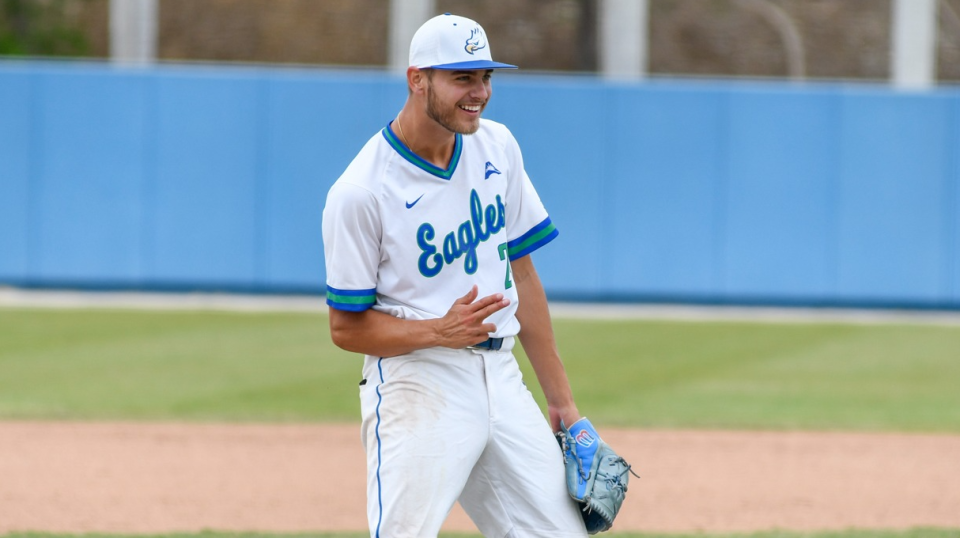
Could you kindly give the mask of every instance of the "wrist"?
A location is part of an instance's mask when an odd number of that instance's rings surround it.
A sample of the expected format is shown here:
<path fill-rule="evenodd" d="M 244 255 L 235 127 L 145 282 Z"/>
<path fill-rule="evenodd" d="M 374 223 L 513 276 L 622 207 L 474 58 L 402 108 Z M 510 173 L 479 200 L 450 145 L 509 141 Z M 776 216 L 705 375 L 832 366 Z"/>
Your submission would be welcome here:
<path fill-rule="evenodd" d="M 440 325 L 440 319 L 428 319 L 421 322 L 424 328 L 424 347 L 438 347 L 443 346 L 444 342 L 443 335 Z"/>
<path fill-rule="evenodd" d="M 556 406 L 548 403 L 548 411 L 552 428 L 556 432 L 560 430 L 561 421 L 564 426 L 568 427 L 581 418 L 575 403 L 571 402 L 562 406 Z"/>

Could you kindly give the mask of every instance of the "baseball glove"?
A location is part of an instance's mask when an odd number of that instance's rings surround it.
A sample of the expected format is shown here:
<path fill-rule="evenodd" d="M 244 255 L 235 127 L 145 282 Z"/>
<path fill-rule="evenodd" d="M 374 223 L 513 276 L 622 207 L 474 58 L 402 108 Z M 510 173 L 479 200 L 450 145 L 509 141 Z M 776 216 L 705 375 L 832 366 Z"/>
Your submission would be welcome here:
<path fill-rule="evenodd" d="M 600 437 L 588 419 L 584 417 L 575 422 L 569 429 L 561 422 L 561 431 L 556 434 L 564 456 L 567 489 L 571 497 L 580 504 L 585 525 L 589 534 L 596 534 L 610 529 L 625 498 L 630 474 L 637 476 L 626 461 L 612 450 Z"/>

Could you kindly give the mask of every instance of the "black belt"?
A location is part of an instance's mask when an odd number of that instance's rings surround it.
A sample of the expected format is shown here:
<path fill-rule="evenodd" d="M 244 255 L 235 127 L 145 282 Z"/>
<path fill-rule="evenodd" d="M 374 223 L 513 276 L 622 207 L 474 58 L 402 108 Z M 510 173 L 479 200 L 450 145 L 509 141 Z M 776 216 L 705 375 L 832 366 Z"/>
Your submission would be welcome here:
<path fill-rule="evenodd" d="M 495 351 L 499 351 L 501 349 L 503 342 L 504 338 L 491 338 L 474 345 L 468 347 L 470 348 L 479 349 L 483 349 Z"/>

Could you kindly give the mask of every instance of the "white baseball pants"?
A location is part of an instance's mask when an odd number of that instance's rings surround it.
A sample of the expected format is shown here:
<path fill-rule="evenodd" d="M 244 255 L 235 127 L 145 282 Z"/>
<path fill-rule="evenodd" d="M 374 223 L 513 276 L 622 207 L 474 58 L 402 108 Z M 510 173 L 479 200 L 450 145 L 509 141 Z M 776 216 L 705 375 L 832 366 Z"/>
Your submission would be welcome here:
<path fill-rule="evenodd" d="M 561 451 L 545 418 L 521 379 L 521 373 L 512 352 L 513 338 L 509 338 L 500 351 L 429 349 L 394 358 L 365 357 L 360 395 L 363 420 L 361 436 L 367 454 L 368 518 L 372 538 L 435 538 L 457 499 L 485 537 L 506 538 L 546 537 L 557 538 L 587 536 L 578 508 L 566 491 Z"/>

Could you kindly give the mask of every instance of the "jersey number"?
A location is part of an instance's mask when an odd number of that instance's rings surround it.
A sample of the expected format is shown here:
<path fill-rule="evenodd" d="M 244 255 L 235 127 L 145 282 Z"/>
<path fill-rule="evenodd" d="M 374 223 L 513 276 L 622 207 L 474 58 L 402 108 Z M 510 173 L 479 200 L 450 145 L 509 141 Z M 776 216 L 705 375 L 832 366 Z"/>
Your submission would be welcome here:
<path fill-rule="evenodd" d="M 511 269 L 510 262 L 507 256 L 507 243 L 501 243 L 498 248 L 500 260 L 508 262 L 506 264 L 505 289 L 510 289 L 513 285 L 511 278 Z"/>

